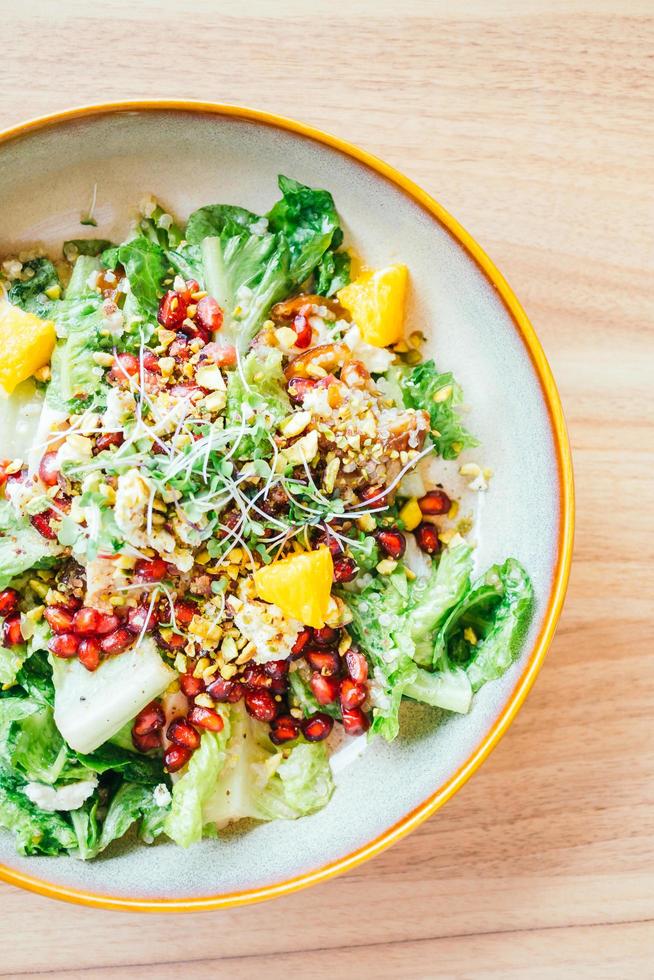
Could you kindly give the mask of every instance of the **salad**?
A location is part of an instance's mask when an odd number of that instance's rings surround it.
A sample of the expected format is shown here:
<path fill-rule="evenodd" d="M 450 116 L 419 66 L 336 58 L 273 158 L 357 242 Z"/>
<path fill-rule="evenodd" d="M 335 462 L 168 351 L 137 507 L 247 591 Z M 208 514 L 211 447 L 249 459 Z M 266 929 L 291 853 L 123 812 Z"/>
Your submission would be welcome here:
<path fill-rule="evenodd" d="M 422 333 L 405 329 L 406 266 L 355 271 L 331 194 L 279 176 L 281 197 L 264 217 L 232 204 L 201 207 L 182 226 L 151 197 L 143 201 L 130 235 L 121 243 L 91 238 L 66 241 L 57 259 L 37 249 L 3 260 L 0 302 L 0 826 L 13 832 L 21 854 L 93 857 L 128 832 L 146 844 L 163 835 L 184 847 L 240 819 L 294 819 L 326 807 L 335 788 L 331 760 L 347 740 L 398 737 L 401 703 L 409 698 L 451 712 L 468 713 L 478 688 L 504 674 L 517 655 L 533 604 L 530 580 L 516 559 L 474 573 L 474 526 L 464 498 L 444 478 L 454 472 L 470 496 L 487 489 L 490 473 L 459 454 L 477 445 L 461 417 L 462 393 L 453 376 L 421 356 Z"/>

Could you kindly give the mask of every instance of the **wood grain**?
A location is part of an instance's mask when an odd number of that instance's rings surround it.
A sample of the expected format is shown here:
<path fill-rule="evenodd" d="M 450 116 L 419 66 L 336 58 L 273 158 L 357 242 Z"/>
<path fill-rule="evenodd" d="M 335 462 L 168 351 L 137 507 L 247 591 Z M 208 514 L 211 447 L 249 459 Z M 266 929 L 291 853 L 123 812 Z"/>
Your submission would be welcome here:
<path fill-rule="evenodd" d="M 182 96 L 250 104 L 296 117 L 353 140 L 407 172 L 450 209 L 487 249 L 509 279 L 534 322 L 560 384 L 574 451 L 578 500 L 576 556 L 566 608 L 544 672 L 507 737 L 465 789 L 407 840 L 345 877 L 271 904 L 175 919 L 109 913 L 60 905 L 3 885 L 0 975 L 72 977 L 268 977 L 349 975 L 387 977 L 649 977 L 654 972 L 654 746 L 651 708 L 654 691 L 652 562 L 654 558 L 653 308 L 654 232 L 654 10 L 650 0 L 514 0 L 458 4 L 420 0 L 348 0 L 346 6 L 323 2 L 88 2 L 63 0 L 56 4 L 0 1 L 5 31 L 0 73 L 0 126 L 69 105 L 122 97 Z"/>

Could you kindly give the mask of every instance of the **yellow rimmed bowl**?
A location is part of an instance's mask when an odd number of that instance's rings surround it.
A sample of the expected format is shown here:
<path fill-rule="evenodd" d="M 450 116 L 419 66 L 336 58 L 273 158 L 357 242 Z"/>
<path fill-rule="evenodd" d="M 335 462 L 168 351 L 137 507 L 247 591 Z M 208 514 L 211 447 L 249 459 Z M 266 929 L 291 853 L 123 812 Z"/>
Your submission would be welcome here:
<path fill-rule="evenodd" d="M 278 172 L 332 191 L 350 242 L 371 267 L 402 260 L 411 270 L 409 325 L 428 334 L 426 353 L 461 381 L 471 410 L 467 420 L 484 447 L 476 455 L 496 473 L 480 510 L 476 532 L 480 568 L 512 554 L 524 563 L 534 582 L 537 609 L 519 660 L 502 679 L 481 689 L 468 716 L 441 718 L 416 706 L 406 706 L 402 736 L 390 746 L 378 740 L 340 773 L 335 797 L 324 811 L 299 821 L 259 825 L 204 841 L 185 852 L 168 842 L 152 846 L 121 844 L 104 858 L 87 864 L 68 858 L 22 858 L 16 854 L 11 834 L 0 832 L 0 878 L 55 898 L 115 909 L 178 911 L 227 907 L 283 895 L 351 868 L 398 840 L 446 802 L 478 767 L 508 728 L 543 662 L 562 607 L 571 558 L 573 526 L 573 483 L 569 447 L 558 392 L 539 342 L 512 289 L 475 241 L 428 195 L 394 169 L 352 145 L 297 122 L 260 111 L 216 104 L 169 100 L 116 103 L 68 110 L 0 132 L 0 253 L 41 242 L 54 249 L 69 237 L 124 238 L 134 204 L 151 192 L 182 218 L 203 203 L 226 202 L 265 212 L 275 198 Z M 97 185 L 96 229 L 79 229 L 80 213 L 87 208 Z"/>

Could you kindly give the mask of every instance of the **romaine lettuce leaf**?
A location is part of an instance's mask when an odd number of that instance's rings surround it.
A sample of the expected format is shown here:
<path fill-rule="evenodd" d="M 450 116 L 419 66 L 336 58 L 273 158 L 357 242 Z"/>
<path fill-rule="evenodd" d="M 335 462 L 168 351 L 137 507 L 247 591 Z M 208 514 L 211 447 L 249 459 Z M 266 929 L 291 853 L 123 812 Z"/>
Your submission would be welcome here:
<path fill-rule="evenodd" d="M 445 459 L 455 459 L 463 449 L 475 447 L 479 443 L 467 430 L 462 423 L 458 410 L 462 400 L 462 391 L 451 373 L 439 373 L 432 359 L 416 366 L 403 380 L 402 389 L 405 407 L 425 410 L 430 414 L 431 426 L 431 437 L 437 452 Z"/>
<path fill-rule="evenodd" d="M 0 770 L 0 826 L 13 832 L 19 852 L 24 855 L 54 855 L 75 850 L 77 846 L 77 837 L 69 821 L 62 814 L 42 811 L 31 802 L 23 792 L 21 780 L 5 770 Z"/>
<path fill-rule="evenodd" d="M 351 257 L 346 251 L 336 252 L 330 249 L 324 255 L 314 274 L 315 279 L 314 290 L 316 294 L 328 297 L 335 295 L 338 291 L 350 282 Z"/>
<path fill-rule="evenodd" d="M 130 286 L 130 290 L 144 323 L 156 321 L 160 298 L 163 294 L 163 280 L 166 275 L 168 264 L 164 251 L 161 246 L 144 237 L 138 237 L 119 246 L 117 254 L 118 261 L 124 268 Z M 149 339 L 146 331 L 145 340 Z"/>
<path fill-rule="evenodd" d="M 45 294 L 46 289 L 60 284 L 58 275 L 51 261 L 46 258 L 35 258 L 23 264 L 23 272 L 33 272 L 32 276 L 22 281 L 15 281 L 9 290 L 8 295 L 9 302 L 42 318 L 50 318 L 50 313 L 53 303 Z"/>
<path fill-rule="evenodd" d="M 83 754 L 91 754 L 113 736 L 149 702 L 161 694 L 176 676 L 175 672 L 164 663 L 153 641 L 146 636 L 138 648 L 133 648 L 104 661 L 96 671 L 90 673 L 77 659 L 69 660 L 51 658 L 55 691 L 55 720 L 61 733 L 72 748 Z"/>
<path fill-rule="evenodd" d="M 34 567 L 44 567 L 50 564 L 61 551 L 59 545 L 41 536 L 27 519 L 19 519 L 9 500 L 1 500 L 0 505 L 0 589 L 4 589 L 17 575 Z"/>
<path fill-rule="evenodd" d="M 241 370 L 230 373 L 227 394 L 226 416 L 229 424 L 239 427 L 244 417 L 244 406 L 248 408 L 253 417 L 234 455 L 236 459 L 271 456 L 272 452 L 270 433 L 274 431 L 278 422 L 288 415 L 291 409 L 282 368 L 282 357 L 280 352 L 273 348 L 260 348 L 252 351 L 243 359 Z"/>
<path fill-rule="evenodd" d="M 69 411 L 79 411 L 97 402 L 103 387 L 103 372 L 94 361 L 93 355 L 103 346 L 100 342 L 100 333 L 103 321 L 99 296 L 84 290 L 84 284 L 80 273 L 80 282 L 73 285 L 80 292 L 52 305 L 50 316 L 55 322 L 60 339 L 55 347 L 51 364 L 52 377 L 48 385 L 46 397 L 47 404 L 52 408 Z M 75 265 L 83 268 L 96 260 L 82 256 Z"/>
<path fill-rule="evenodd" d="M 433 632 L 449 611 L 459 603 L 470 587 L 470 574 L 472 570 L 472 548 L 463 543 L 445 550 L 437 561 L 432 563 L 432 568 L 429 576 L 419 576 L 411 585 L 411 609 L 409 619 L 409 630 L 416 646 L 414 659 L 425 666 L 431 666 L 433 662 Z"/>
<path fill-rule="evenodd" d="M 405 696 L 432 706 L 459 713 L 467 713 L 470 709 L 473 693 L 470 681 L 465 671 L 459 668 L 434 672 L 418 668 L 414 679 L 406 685 L 404 692 Z"/>
<path fill-rule="evenodd" d="M 248 716 L 243 703 L 229 707 L 231 732 L 227 748 L 227 758 L 219 779 L 203 809 L 203 821 L 221 826 L 242 818 L 267 819 L 294 819 L 322 808 L 329 800 L 333 791 L 333 782 L 326 749 L 323 743 L 286 745 L 283 750 L 274 747 L 270 740 L 268 727 Z"/>
<path fill-rule="evenodd" d="M 164 831 L 179 845 L 185 847 L 201 839 L 205 822 L 204 813 L 205 807 L 215 790 L 224 767 L 227 756 L 227 743 L 231 733 L 230 714 L 228 708 L 220 711 L 224 721 L 224 728 L 220 733 L 208 732 L 203 733 L 200 746 L 193 754 L 184 773 L 174 786 L 172 804 L 164 824 Z"/>
<path fill-rule="evenodd" d="M 333 198 L 328 191 L 308 187 L 291 178 L 279 174 L 278 183 L 283 196 L 273 207 L 267 216 L 270 229 L 283 235 L 290 251 L 290 276 L 297 285 L 303 283 L 320 262 L 324 254 L 331 246 L 340 244 L 343 237 Z"/>

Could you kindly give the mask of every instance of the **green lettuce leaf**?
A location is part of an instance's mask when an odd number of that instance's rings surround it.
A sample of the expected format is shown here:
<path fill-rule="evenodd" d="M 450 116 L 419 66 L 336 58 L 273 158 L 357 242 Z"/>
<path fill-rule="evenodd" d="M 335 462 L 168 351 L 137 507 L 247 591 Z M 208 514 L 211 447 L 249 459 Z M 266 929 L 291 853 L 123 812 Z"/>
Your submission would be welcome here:
<path fill-rule="evenodd" d="M 41 536 L 27 519 L 19 518 L 8 500 L 1 500 L 0 505 L 0 589 L 4 589 L 17 575 L 29 569 L 50 566 L 61 549 L 57 544 Z"/>
<path fill-rule="evenodd" d="M 465 671 L 459 668 L 433 672 L 418 667 L 415 677 L 406 686 L 404 690 L 405 696 L 431 706 L 459 713 L 467 713 L 470 709 L 473 693 L 470 681 Z"/>
<path fill-rule="evenodd" d="M 13 832 L 18 850 L 22 855 L 54 855 L 74 851 L 77 846 L 77 837 L 70 822 L 61 814 L 42 811 L 31 802 L 22 791 L 20 780 L 4 770 L 0 770 L 0 826 Z"/>
<path fill-rule="evenodd" d="M 316 294 L 328 297 L 335 295 L 338 291 L 350 282 L 351 258 L 347 252 L 335 252 L 330 249 L 324 255 L 314 274 L 315 279 L 314 290 Z"/>
<path fill-rule="evenodd" d="M 278 184 L 283 196 L 273 207 L 267 216 L 270 230 L 282 234 L 289 248 L 291 258 L 289 273 L 297 285 L 303 283 L 320 262 L 325 252 L 333 245 L 340 244 L 343 236 L 332 196 L 328 191 L 311 188 L 280 174 Z"/>
<path fill-rule="evenodd" d="M 415 645 L 409 626 L 410 606 L 410 586 L 401 568 L 389 576 L 375 579 L 359 593 L 347 593 L 346 598 L 353 617 L 350 630 L 360 647 L 367 655 L 372 665 L 371 699 L 373 707 L 372 733 L 380 734 L 389 741 L 394 739 L 399 731 L 399 709 L 405 686 L 415 679 L 417 668 L 414 661 Z"/>
<path fill-rule="evenodd" d="M 8 298 L 11 303 L 42 318 L 49 318 L 53 302 L 45 294 L 46 289 L 60 284 L 59 278 L 51 261 L 46 258 L 37 258 L 23 263 L 23 272 L 30 272 L 34 275 L 23 281 L 15 281 L 8 292 Z"/>
<path fill-rule="evenodd" d="M 103 372 L 94 361 L 94 354 L 104 346 L 100 334 L 103 322 L 100 306 L 101 298 L 85 289 L 85 280 L 80 272 L 79 282 L 71 280 L 74 292 L 71 296 L 53 305 L 49 315 L 56 323 L 59 340 L 54 351 L 51 364 L 52 376 L 47 388 L 46 401 L 50 407 L 65 411 L 79 411 L 101 402 L 101 394 L 104 388 Z M 89 263 L 95 263 L 95 259 L 83 256 L 76 262 L 76 268 L 85 269 Z"/>
<path fill-rule="evenodd" d="M 205 820 L 203 815 L 205 806 L 214 791 L 224 767 L 227 756 L 227 745 L 231 729 L 229 711 L 222 709 L 221 714 L 225 724 L 221 733 L 207 732 L 203 733 L 200 746 L 193 754 L 183 775 L 174 785 L 172 804 L 164 825 L 165 832 L 179 845 L 185 847 L 201 839 Z"/>
<path fill-rule="evenodd" d="M 425 410 L 430 414 L 431 426 L 431 437 L 437 452 L 445 459 L 455 459 L 464 449 L 476 446 L 478 442 L 462 424 L 458 410 L 462 400 L 462 392 L 451 373 L 438 373 L 432 359 L 416 366 L 405 378 L 402 387 L 405 407 Z"/>
<path fill-rule="evenodd" d="M 272 449 L 270 435 L 281 420 L 289 414 L 291 408 L 282 367 L 282 357 L 280 352 L 274 348 L 260 347 L 248 354 L 243 360 L 240 371 L 230 372 L 225 413 L 229 424 L 239 427 L 244 417 L 244 405 L 248 408 L 253 418 L 234 455 L 236 459 L 250 459 L 254 456 L 261 458 L 272 455 Z"/>
<path fill-rule="evenodd" d="M 129 282 L 131 294 L 136 303 L 137 312 L 145 323 L 156 320 L 160 299 L 164 291 L 163 280 L 166 276 L 168 265 L 165 253 L 161 246 L 144 237 L 138 237 L 118 247 L 117 260 L 124 268 Z M 145 340 L 149 339 L 146 331 Z"/>
<path fill-rule="evenodd" d="M 427 576 L 419 576 L 410 587 L 411 606 L 408 626 L 412 638 L 416 646 L 414 659 L 425 666 L 431 666 L 433 662 L 433 637 L 434 631 L 450 610 L 459 603 L 470 588 L 470 576 L 472 569 L 472 549 L 464 543 L 445 550 L 437 561 L 432 563 L 431 573 Z"/>
<path fill-rule="evenodd" d="M 63 241 L 63 253 L 65 258 L 69 261 L 74 261 L 77 257 L 82 256 L 100 257 L 107 249 L 114 247 L 110 241 L 104 239 L 91 238 L 87 239 L 76 239 Z"/>
<path fill-rule="evenodd" d="M 222 826 L 230 822 L 246 818 L 265 820 L 272 819 L 293 819 L 316 811 L 326 805 L 333 791 L 333 781 L 324 743 L 286 745 L 283 750 L 274 747 L 270 741 L 268 727 L 249 716 L 241 702 L 229 708 L 231 730 L 227 750 L 227 757 L 211 796 L 204 802 L 203 823 Z"/>

